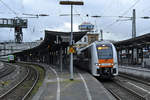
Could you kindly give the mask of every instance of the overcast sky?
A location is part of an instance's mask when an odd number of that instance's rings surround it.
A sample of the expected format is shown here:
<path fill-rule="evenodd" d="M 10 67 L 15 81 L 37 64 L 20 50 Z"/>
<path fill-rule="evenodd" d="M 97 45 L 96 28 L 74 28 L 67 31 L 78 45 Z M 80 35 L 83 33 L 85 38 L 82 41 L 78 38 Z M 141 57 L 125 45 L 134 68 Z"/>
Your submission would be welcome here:
<path fill-rule="evenodd" d="M 125 21 L 121 21 L 117 22 L 115 21 L 119 19 L 116 17 L 110 17 L 92 18 L 91 16 L 97 15 L 102 16 L 126 16 L 131 17 L 132 15 L 132 10 L 136 8 L 136 14 L 137 18 L 136 22 L 137 30 L 137 36 L 148 33 L 150 32 L 150 19 L 141 19 L 140 17 L 146 16 L 150 16 L 150 0 L 81 0 L 85 3 L 84 4 L 83 6 L 74 6 L 74 13 L 78 14 L 82 14 L 79 16 L 74 16 L 74 31 L 78 31 L 78 25 L 79 25 L 84 22 L 89 22 L 95 25 L 96 25 L 97 30 L 103 29 L 104 33 L 104 38 L 107 39 L 121 40 L 131 38 L 132 34 L 132 22 L 131 20 Z M 33 41 L 39 39 L 41 38 L 39 37 L 44 37 L 44 30 L 46 29 L 58 31 L 70 31 L 70 16 L 59 16 L 62 14 L 69 14 L 70 12 L 70 6 L 59 5 L 59 0 L 1 0 L 7 5 L 4 5 L 1 1 L 0 4 L 0 18 L 13 18 L 17 16 L 19 17 L 23 17 L 22 13 L 31 14 L 47 14 L 50 16 L 46 17 L 33 18 L 28 19 L 28 27 L 27 29 L 23 29 L 24 41 Z M 14 29 L 5 28 L 1 28 L 0 31 L 0 41 L 9 40 L 14 40 Z M 86 16 L 88 13 L 89 17 Z M 124 19 L 120 19 L 118 20 L 122 20 Z M 9 7 L 10 9 L 7 8 Z M 16 13 L 18 14 L 13 14 Z"/>

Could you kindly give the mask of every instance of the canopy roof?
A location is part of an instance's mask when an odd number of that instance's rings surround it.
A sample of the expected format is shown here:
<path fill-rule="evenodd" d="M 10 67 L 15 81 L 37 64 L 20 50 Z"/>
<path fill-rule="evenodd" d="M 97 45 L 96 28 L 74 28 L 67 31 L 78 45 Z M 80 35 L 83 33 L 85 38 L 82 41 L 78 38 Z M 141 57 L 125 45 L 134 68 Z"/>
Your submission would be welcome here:
<path fill-rule="evenodd" d="M 43 50 L 48 48 L 52 51 L 56 51 L 60 49 L 60 47 L 65 48 L 68 46 L 69 46 L 70 38 L 70 32 L 66 32 L 52 31 L 45 30 L 45 35 L 44 39 L 39 46 L 35 47 L 31 49 L 24 50 L 24 51 L 18 53 L 23 53 L 30 52 L 30 53 L 39 51 L 43 51 Z M 73 32 L 73 38 L 74 42 L 76 42 L 80 40 L 87 32 L 88 31 L 81 31 L 77 32 Z M 17 52 L 16 54 L 18 54 Z"/>
<path fill-rule="evenodd" d="M 150 33 L 146 34 L 145 34 L 141 36 L 136 37 L 131 39 L 120 41 L 114 43 L 117 48 L 117 49 L 130 48 L 141 48 L 147 46 L 145 45 L 150 45 Z"/>

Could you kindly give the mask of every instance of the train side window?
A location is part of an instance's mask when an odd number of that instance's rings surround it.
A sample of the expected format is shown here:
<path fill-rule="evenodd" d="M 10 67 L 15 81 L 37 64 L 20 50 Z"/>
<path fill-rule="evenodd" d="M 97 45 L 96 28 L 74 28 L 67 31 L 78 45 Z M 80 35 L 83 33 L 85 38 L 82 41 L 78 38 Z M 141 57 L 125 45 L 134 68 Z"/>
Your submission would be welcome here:
<path fill-rule="evenodd" d="M 85 58 L 88 58 L 88 50 L 87 48 L 84 52 Z"/>
<path fill-rule="evenodd" d="M 84 52 L 85 58 L 89 60 L 90 58 L 91 60 L 91 54 L 90 49 L 86 49 Z"/>
<path fill-rule="evenodd" d="M 88 58 L 91 59 L 91 52 L 89 47 L 88 52 Z"/>
<path fill-rule="evenodd" d="M 81 52 L 79 58 L 82 59 L 85 57 L 84 52 Z"/>

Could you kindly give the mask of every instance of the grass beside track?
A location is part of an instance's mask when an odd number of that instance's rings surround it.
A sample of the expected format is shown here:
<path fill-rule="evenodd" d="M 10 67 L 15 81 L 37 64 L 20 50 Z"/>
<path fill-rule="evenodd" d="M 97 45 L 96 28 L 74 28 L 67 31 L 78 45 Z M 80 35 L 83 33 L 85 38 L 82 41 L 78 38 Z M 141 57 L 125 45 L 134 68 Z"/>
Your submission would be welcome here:
<path fill-rule="evenodd" d="M 41 67 L 41 66 L 34 64 L 30 64 L 20 63 L 18 64 L 23 64 L 25 66 L 33 67 L 38 71 L 39 75 L 39 79 L 36 85 L 29 95 L 29 97 L 27 97 L 27 100 L 31 100 L 32 98 L 37 92 L 39 88 L 42 84 L 45 76 L 45 72 L 44 68 Z"/>
<path fill-rule="evenodd" d="M 39 78 L 38 82 L 32 91 L 31 96 L 32 97 L 35 95 L 39 88 L 42 84 L 45 76 L 45 70 L 39 66 L 37 65 L 32 65 L 38 70 L 39 74 Z M 30 99 L 31 99 L 31 98 L 30 97 Z"/>

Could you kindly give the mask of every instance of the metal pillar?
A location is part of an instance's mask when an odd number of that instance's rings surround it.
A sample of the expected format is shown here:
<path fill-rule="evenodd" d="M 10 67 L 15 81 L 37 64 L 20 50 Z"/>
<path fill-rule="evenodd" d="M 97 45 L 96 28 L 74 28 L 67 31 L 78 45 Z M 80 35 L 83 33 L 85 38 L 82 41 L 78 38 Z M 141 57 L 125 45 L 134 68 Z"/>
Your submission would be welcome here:
<path fill-rule="evenodd" d="M 120 62 L 122 66 L 122 50 L 121 48 L 120 55 Z"/>
<path fill-rule="evenodd" d="M 4 55 L 6 55 L 6 43 L 4 43 Z"/>
<path fill-rule="evenodd" d="M 54 52 L 52 50 L 52 64 L 54 64 Z"/>
<path fill-rule="evenodd" d="M 132 49 L 132 55 L 131 53 L 132 57 L 131 60 L 131 64 L 134 64 L 134 49 L 132 47 L 131 51 Z"/>
<path fill-rule="evenodd" d="M 135 38 L 136 36 L 136 13 L 135 9 L 133 9 L 133 13 L 132 22 L 132 38 Z"/>
<path fill-rule="evenodd" d="M 51 50 L 49 54 L 50 54 L 50 64 L 52 64 L 52 55 Z"/>
<path fill-rule="evenodd" d="M 129 66 L 129 58 L 130 60 L 129 55 L 129 49 L 127 47 L 126 52 L 127 56 L 126 54 L 127 58 L 127 63 Z"/>
<path fill-rule="evenodd" d="M 20 43 L 23 41 L 23 36 L 22 27 L 15 27 L 15 42 Z"/>
<path fill-rule="evenodd" d="M 39 58 L 41 58 L 40 54 L 42 53 L 38 52 L 38 63 L 42 62 L 41 61 L 41 59 Z"/>
<path fill-rule="evenodd" d="M 144 58 L 143 54 L 144 56 L 143 49 L 142 47 L 141 49 L 141 54 L 142 58 L 141 56 L 141 62 L 143 66 L 144 67 L 145 67 L 144 64 Z"/>
<path fill-rule="evenodd" d="M 60 70 L 62 73 L 62 46 L 60 49 Z"/>
<path fill-rule="evenodd" d="M 70 42 L 70 46 L 74 45 L 73 44 L 72 42 L 73 36 L 73 5 L 71 5 L 71 31 Z M 70 53 L 70 74 L 71 76 L 70 75 L 70 80 L 73 80 L 73 53 Z"/>
<path fill-rule="evenodd" d="M 133 48 L 133 64 L 136 64 L 137 62 L 137 48 Z"/>
<path fill-rule="evenodd" d="M 139 64 L 139 48 L 137 48 L 137 59 L 136 63 Z"/>
<path fill-rule="evenodd" d="M 11 46 L 11 53 L 13 53 L 13 46 Z"/>
<path fill-rule="evenodd" d="M 120 62 L 119 51 L 118 49 L 117 51 L 117 58 L 118 64 Z"/>
<path fill-rule="evenodd" d="M 103 30 L 100 30 L 101 36 L 101 41 L 103 41 Z"/>
<path fill-rule="evenodd" d="M 71 5 L 71 32 L 70 45 L 71 47 L 73 45 L 72 41 L 73 35 L 73 5 L 81 5 L 85 4 L 81 1 L 60 1 L 60 4 L 65 5 Z M 70 72 L 71 76 L 70 74 L 70 80 L 73 80 L 73 53 L 70 53 Z"/>

